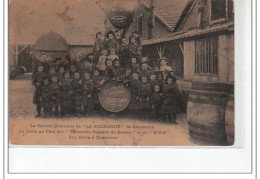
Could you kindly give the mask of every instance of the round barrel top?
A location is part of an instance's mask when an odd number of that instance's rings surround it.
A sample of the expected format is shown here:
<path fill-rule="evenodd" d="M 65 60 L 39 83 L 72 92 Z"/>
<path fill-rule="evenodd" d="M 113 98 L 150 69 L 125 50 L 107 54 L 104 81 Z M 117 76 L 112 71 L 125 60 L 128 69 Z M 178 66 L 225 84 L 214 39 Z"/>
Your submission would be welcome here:
<path fill-rule="evenodd" d="M 49 32 L 47 33 L 42 35 L 36 40 L 35 45 L 35 51 L 67 51 L 67 43 L 65 39 L 59 34 L 54 32 Z"/>
<path fill-rule="evenodd" d="M 127 108 L 127 107 L 129 104 L 131 95 L 129 89 L 125 87 L 122 83 L 118 82 L 112 82 L 108 83 L 103 86 L 99 95 L 99 100 L 101 104 L 104 109 L 110 112 L 118 112 L 122 111 Z"/>
<path fill-rule="evenodd" d="M 208 82 L 192 82 L 192 89 L 195 90 L 210 91 L 225 92 L 229 92 L 234 88 L 234 84 L 224 83 Z"/>

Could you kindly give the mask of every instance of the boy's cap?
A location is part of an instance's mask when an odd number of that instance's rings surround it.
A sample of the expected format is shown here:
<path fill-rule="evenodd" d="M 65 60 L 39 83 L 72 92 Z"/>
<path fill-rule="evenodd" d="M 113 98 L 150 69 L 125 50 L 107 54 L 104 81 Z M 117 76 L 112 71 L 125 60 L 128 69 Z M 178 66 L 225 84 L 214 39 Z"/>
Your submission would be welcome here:
<path fill-rule="evenodd" d="M 138 31 L 133 31 L 132 34 L 138 34 Z"/>
<path fill-rule="evenodd" d="M 167 62 L 168 62 L 168 59 L 166 57 L 162 57 L 160 60 L 160 61 L 164 61 L 163 60 Z"/>
<path fill-rule="evenodd" d="M 96 35 L 96 39 L 99 34 L 101 35 L 102 33 L 101 32 L 97 32 Z"/>

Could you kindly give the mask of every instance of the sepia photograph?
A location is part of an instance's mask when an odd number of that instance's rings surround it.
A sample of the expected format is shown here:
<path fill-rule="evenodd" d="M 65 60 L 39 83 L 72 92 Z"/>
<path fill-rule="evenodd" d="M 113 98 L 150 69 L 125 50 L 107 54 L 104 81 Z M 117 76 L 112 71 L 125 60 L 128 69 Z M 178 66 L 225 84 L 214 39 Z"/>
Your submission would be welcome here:
<path fill-rule="evenodd" d="M 234 99 L 235 70 L 234 41 L 234 0 L 9 0 L 8 74 L 9 78 L 9 143 L 13 145 L 50 145 L 95 146 L 233 146 L 236 142 L 235 134 Z"/>

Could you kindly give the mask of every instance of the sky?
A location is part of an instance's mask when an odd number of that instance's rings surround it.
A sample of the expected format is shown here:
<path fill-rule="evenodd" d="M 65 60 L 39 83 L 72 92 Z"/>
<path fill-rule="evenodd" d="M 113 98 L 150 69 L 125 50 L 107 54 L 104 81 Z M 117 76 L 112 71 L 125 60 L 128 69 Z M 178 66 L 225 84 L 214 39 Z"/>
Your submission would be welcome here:
<path fill-rule="evenodd" d="M 95 37 L 96 32 L 105 30 L 104 22 L 105 14 L 98 5 L 97 0 L 11 0 L 9 6 L 9 39 L 10 44 L 16 43 L 21 44 L 34 44 L 38 37 L 44 33 L 51 31 L 56 32 L 63 36 L 69 44 L 93 44 Z"/>
<path fill-rule="evenodd" d="M 9 0 L 9 43 L 12 44 L 16 43 L 21 44 L 34 44 L 38 37 L 43 34 L 52 31 L 58 33 L 64 37 L 70 45 L 81 45 L 79 44 L 91 45 L 94 43 L 96 33 L 100 31 L 105 32 L 105 27 L 104 23 L 105 19 L 105 14 L 104 10 L 110 9 L 112 4 L 114 5 L 117 3 L 127 9 L 133 9 L 137 4 L 139 0 Z"/>

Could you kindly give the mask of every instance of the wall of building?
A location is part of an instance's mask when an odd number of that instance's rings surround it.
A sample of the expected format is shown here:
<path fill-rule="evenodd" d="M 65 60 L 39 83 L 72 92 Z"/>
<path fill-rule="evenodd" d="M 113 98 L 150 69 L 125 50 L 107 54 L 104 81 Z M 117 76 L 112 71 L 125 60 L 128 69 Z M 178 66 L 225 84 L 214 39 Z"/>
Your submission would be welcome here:
<path fill-rule="evenodd" d="M 93 46 L 81 46 L 73 45 L 69 47 L 69 52 L 71 59 L 75 59 L 76 61 L 76 59 L 86 57 L 86 55 L 93 52 Z"/>
<path fill-rule="evenodd" d="M 184 80 L 191 81 L 211 81 L 227 83 L 233 83 L 234 81 L 234 34 L 232 33 L 224 33 L 226 34 L 222 34 L 218 35 L 218 70 L 218 75 L 216 76 L 199 75 L 195 75 L 195 40 L 188 40 L 184 41 Z"/>
<path fill-rule="evenodd" d="M 140 5 L 137 9 L 134 16 L 133 21 L 133 22 L 129 27 L 125 33 L 126 38 L 127 37 L 131 36 L 133 31 L 136 31 L 138 26 L 137 25 L 138 18 L 141 16 L 143 17 L 142 30 L 143 31 L 142 38 L 144 39 L 148 39 L 148 28 L 149 12 L 147 8 L 143 5 Z M 162 22 L 155 18 L 155 21 L 153 29 L 153 38 L 160 38 L 165 37 L 169 34 L 171 33 Z"/>

